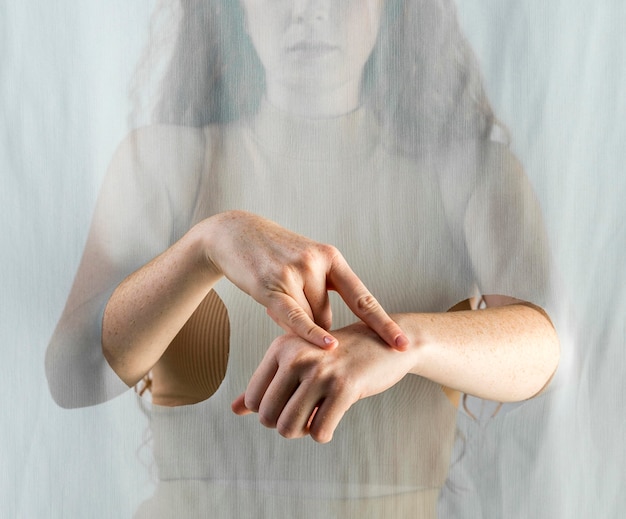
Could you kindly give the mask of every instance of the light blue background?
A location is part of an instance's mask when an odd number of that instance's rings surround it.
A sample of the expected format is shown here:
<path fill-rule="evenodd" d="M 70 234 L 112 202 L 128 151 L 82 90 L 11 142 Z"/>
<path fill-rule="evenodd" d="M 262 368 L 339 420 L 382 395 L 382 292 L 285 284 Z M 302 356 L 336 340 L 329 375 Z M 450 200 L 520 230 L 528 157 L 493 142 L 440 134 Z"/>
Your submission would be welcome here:
<path fill-rule="evenodd" d="M 45 348 L 69 290 L 80 257 L 99 184 L 115 146 L 127 131 L 128 82 L 143 45 L 153 3 L 112 0 L 71 1 L 1 0 L 0 5 L 0 313 L 0 517 L 126 517 L 151 493 L 150 449 L 143 445 L 148 426 L 132 393 L 93 409 L 65 411 L 55 406 L 48 393 L 43 367 Z M 605 517 L 614 517 L 626 504 L 621 487 L 626 477 L 624 449 L 626 386 L 626 170 L 626 3 L 620 0 L 458 0 L 461 20 L 480 60 L 490 96 L 498 115 L 511 129 L 513 149 L 521 159 L 541 201 L 558 268 L 574 306 L 576 333 L 566 343 L 579 349 L 581 370 L 576 388 L 566 395 L 547 433 L 558 450 L 542 448 L 536 462 L 539 471 L 550 470 L 541 488 L 516 487 L 521 503 L 534 503 L 550 517 Z M 558 508 L 542 507 L 542 501 L 556 500 Z"/>

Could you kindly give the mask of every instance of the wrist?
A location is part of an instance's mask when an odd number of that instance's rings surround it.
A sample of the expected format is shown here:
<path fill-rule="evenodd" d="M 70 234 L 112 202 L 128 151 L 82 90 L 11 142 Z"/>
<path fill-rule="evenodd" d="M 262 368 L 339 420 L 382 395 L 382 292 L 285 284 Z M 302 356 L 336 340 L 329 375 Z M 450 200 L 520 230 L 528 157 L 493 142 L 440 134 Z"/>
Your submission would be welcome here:
<path fill-rule="evenodd" d="M 223 272 L 214 260 L 216 237 L 214 216 L 204 220 L 195 225 L 187 234 L 186 238 L 194 259 L 194 263 L 197 267 L 197 272 L 202 276 L 215 282 L 223 276 Z"/>
<path fill-rule="evenodd" d="M 407 358 L 410 368 L 407 372 L 415 375 L 424 376 L 427 371 L 425 362 L 427 349 L 432 342 L 432 340 L 428 332 L 428 314 L 410 313 L 401 313 L 399 314 L 391 314 L 390 316 L 400 327 L 406 336 L 409 342 L 407 349 L 403 353 Z"/>

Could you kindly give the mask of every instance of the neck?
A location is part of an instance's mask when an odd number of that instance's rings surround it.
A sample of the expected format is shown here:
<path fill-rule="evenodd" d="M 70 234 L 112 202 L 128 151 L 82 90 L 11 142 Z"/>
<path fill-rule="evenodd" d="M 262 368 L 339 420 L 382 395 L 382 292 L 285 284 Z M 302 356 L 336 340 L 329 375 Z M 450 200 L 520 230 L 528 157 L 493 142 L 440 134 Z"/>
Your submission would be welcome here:
<path fill-rule="evenodd" d="M 268 99 L 264 99 L 251 123 L 254 136 L 263 149 L 282 160 L 291 159 L 304 160 L 308 162 L 321 162 L 347 159 L 353 157 L 366 155 L 374 150 L 380 141 L 378 125 L 369 112 L 362 108 L 358 108 L 342 116 L 323 118 L 304 117 L 286 112 L 270 103 Z"/>
<path fill-rule="evenodd" d="M 333 88 L 322 88 L 314 84 L 303 86 L 296 86 L 273 81 L 268 78 L 266 95 L 268 102 L 277 108 L 285 112 L 299 117 L 316 118 L 329 118 L 341 116 L 351 112 L 358 108 L 360 103 L 360 80 L 350 81 Z"/>

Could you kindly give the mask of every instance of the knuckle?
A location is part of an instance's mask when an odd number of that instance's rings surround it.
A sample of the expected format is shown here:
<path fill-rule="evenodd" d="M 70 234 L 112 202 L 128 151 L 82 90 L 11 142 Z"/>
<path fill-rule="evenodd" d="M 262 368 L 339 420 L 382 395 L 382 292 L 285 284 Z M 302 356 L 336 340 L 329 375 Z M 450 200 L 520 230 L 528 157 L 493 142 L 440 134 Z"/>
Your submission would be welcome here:
<path fill-rule="evenodd" d="M 299 306 L 288 311 L 286 317 L 288 326 L 294 330 L 299 330 L 299 335 L 303 334 L 305 338 L 313 336 L 317 328 L 312 322 L 310 318 L 304 310 Z"/>
<path fill-rule="evenodd" d="M 276 421 L 274 417 L 264 412 L 259 412 L 258 415 L 259 422 L 264 426 L 268 428 L 272 428 L 276 427 Z"/>
<path fill-rule="evenodd" d="M 300 307 L 294 307 L 288 311 L 286 316 L 288 323 L 295 325 L 302 323 L 308 319 L 305 311 Z"/>
<path fill-rule="evenodd" d="M 306 247 L 299 250 L 298 255 L 294 263 L 299 269 L 308 270 L 315 264 L 317 260 L 317 256 L 314 251 L 310 248 Z"/>
<path fill-rule="evenodd" d="M 332 439 L 332 431 L 330 431 L 328 427 L 323 426 L 318 428 L 313 426 L 310 432 L 311 437 L 317 442 L 322 444 L 330 442 Z"/>
<path fill-rule="evenodd" d="M 287 439 L 291 439 L 295 438 L 299 436 L 298 431 L 293 425 L 283 421 L 279 421 L 276 426 L 277 432 L 283 437 Z"/>
<path fill-rule="evenodd" d="M 357 298 L 357 307 L 359 311 L 365 314 L 373 313 L 378 310 L 379 306 L 378 302 L 372 294 L 367 293 L 362 295 Z"/>
<path fill-rule="evenodd" d="M 257 399 L 250 396 L 246 395 L 244 399 L 244 404 L 247 409 L 254 412 L 258 412 L 259 410 L 259 402 Z"/>
<path fill-rule="evenodd" d="M 285 335 L 280 335 L 274 339 L 270 345 L 269 350 L 275 351 L 273 350 L 279 351 L 284 350 L 286 345 L 287 346 L 289 342 L 289 338 Z"/>
<path fill-rule="evenodd" d="M 343 258 L 339 250 L 335 246 L 328 244 L 320 244 L 319 249 L 323 256 L 332 260 L 339 260 L 343 259 Z"/>

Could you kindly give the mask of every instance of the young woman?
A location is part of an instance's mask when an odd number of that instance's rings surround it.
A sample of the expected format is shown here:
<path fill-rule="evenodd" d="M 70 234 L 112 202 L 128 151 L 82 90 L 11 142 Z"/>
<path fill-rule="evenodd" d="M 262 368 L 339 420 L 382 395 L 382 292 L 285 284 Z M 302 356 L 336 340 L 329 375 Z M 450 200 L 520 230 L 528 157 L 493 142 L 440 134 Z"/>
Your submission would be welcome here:
<path fill-rule="evenodd" d="M 544 309 L 549 295 L 547 248 L 539 210 L 523 171 L 506 146 L 493 139 L 499 128 L 482 90 L 476 66 L 457 25 L 454 7 L 449 1 L 355 0 L 244 0 L 240 1 L 181 2 L 178 38 L 162 88 L 156 124 L 135 131 L 120 145 L 103 186 L 81 266 L 47 355 L 47 373 L 54 398 L 66 407 L 90 405 L 109 399 L 150 376 L 152 397 L 151 424 L 160 479 L 156 495 L 137 512 L 140 517 L 218 517 L 431 516 L 447 471 L 459 391 L 502 402 L 528 399 L 544 389 L 559 361 L 558 339 Z M 469 299 L 485 301 L 487 309 L 471 312 Z M 257 411 L 261 423 L 237 416 Z M 284 440 L 309 435 L 315 440 Z"/>

